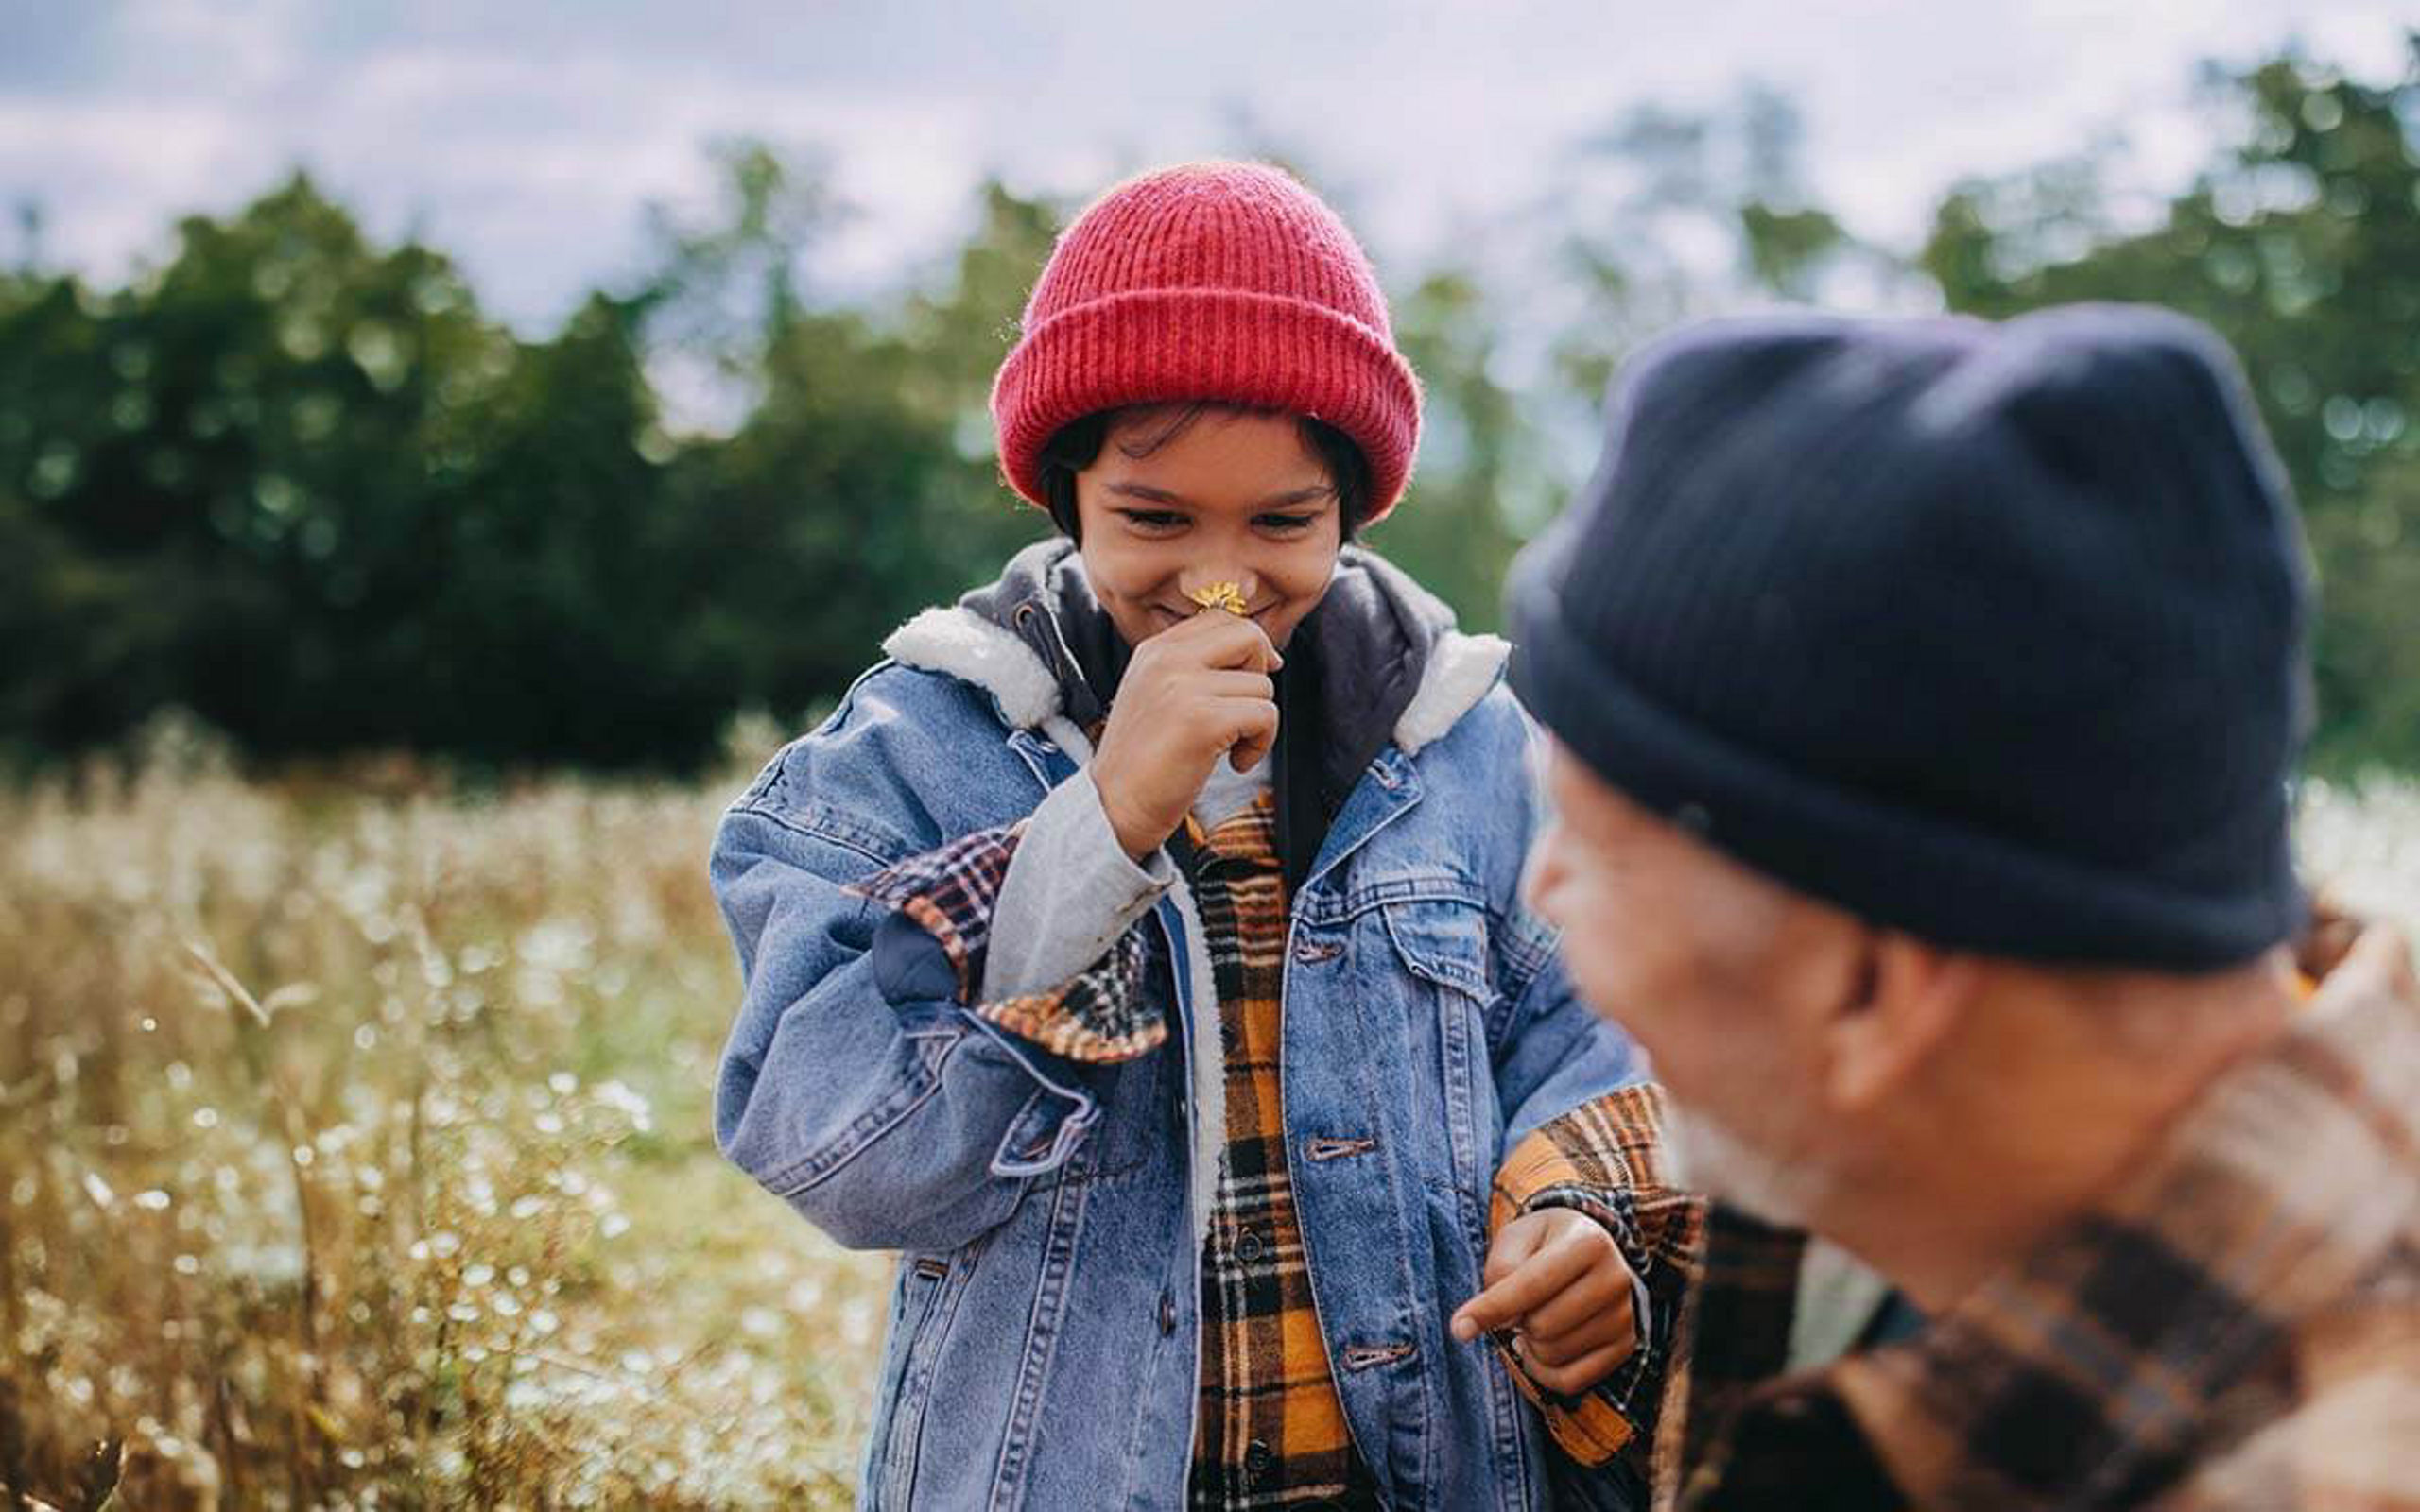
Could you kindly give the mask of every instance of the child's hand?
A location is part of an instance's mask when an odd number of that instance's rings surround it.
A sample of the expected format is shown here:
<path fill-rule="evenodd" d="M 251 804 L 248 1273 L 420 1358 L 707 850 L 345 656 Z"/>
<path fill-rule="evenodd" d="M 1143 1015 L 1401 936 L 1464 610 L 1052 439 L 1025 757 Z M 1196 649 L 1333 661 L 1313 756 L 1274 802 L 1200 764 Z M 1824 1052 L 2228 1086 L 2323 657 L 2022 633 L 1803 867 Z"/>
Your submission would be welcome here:
<path fill-rule="evenodd" d="M 1513 1349 L 1536 1383 L 1564 1395 L 1579 1395 L 1609 1375 L 1634 1354 L 1636 1345 L 1633 1276 L 1611 1234 L 1596 1221 L 1572 1209 L 1546 1209 L 1511 1221 L 1496 1234 L 1484 1266 L 1485 1288 L 1455 1313 L 1451 1325 L 1454 1337 L 1467 1342 L 1496 1329 L 1518 1328 Z"/>
<path fill-rule="evenodd" d="M 1139 860 L 1155 849 L 1184 820 L 1218 761 L 1231 753 L 1236 771 L 1249 770 L 1269 754 L 1277 733 L 1278 713 L 1271 676 L 1283 662 L 1258 623 L 1221 610 L 1206 611 L 1150 637 L 1133 649 L 1091 771 L 1110 824 L 1128 854 Z"/>

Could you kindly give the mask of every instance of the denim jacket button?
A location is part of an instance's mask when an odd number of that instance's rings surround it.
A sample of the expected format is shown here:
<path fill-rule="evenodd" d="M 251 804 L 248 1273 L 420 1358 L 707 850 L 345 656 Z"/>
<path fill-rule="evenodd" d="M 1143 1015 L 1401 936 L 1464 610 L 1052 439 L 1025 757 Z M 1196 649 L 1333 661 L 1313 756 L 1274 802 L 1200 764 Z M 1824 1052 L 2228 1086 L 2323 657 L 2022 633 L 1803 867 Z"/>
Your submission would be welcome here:
<path fill-rule="evenodd" d="M 1172 1296 L 1165 1291 L 1160 1300 L 1158 1318 L 1159 1328 L 1163 1337 L 1174 1334 L 1178 1321 L 1177 1306 Z"/>

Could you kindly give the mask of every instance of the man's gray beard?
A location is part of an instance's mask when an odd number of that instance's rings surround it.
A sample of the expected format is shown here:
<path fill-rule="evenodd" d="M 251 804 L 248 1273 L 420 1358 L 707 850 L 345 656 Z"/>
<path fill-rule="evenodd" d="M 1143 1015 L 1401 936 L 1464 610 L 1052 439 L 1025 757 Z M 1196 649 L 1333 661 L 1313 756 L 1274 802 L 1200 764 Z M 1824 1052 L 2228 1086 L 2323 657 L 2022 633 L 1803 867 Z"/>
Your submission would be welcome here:
<path fill-rule="evenodd" d="M 1786 1161 L 1762 1151 L 1720 1121 L 1667 1097 L 1663 1134 L 1668 1169 L 1675 1186 L 1718 1199 L 1765 1223 L 1789 1228 L 1806 1228 L 1829 1183 L 1823 1172 L 1807 1164 Z"/>

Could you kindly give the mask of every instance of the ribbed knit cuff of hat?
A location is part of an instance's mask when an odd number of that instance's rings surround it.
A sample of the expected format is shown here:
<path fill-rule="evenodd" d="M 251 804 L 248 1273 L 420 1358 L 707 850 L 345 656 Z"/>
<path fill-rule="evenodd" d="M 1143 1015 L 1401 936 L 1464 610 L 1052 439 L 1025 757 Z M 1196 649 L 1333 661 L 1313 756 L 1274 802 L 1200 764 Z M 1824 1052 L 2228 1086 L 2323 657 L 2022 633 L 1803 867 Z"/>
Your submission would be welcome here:
<path fill-rule="evenodd" d="M 2204 896 L 2165 882 L 2092 866 L 1920 808 L 1891 794 L 1864 791 L 1794 766 L 1788 752 L 1756 750 L 1670 712 L 1571 628 L 1564 594 L 1587 590 L 1573 569 L 1573 533 L 1558 528 L 1527 550 L 1511 576 L 1507 614 L 1515 643 L 1510 679 L 1527 707 L 1600 782 L 1755 871 L 1878 925 L 1898 929 L 1938 945 L 2042 962 L 2204 971 L 2245 962 L 2290 934 L 2305 906 L 2286 856 L 2276 855 L 2260 886 Z M 2250 804 L 2229 820 L 2227 842 L 2259 845 L 2285 833 L 2283 789 L 2268 803 Z"/>

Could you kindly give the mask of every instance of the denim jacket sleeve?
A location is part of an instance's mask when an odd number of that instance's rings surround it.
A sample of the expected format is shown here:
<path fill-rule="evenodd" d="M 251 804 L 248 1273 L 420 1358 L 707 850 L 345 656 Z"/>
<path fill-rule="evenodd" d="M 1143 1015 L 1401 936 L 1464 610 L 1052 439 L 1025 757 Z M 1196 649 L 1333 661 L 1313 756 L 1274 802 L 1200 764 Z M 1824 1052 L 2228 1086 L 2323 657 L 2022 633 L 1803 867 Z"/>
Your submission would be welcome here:
<path fill-rule="evenodd" d="M 936 820 L 919 795 L 899 791 L 907 777 L 837 721 L 786 751 L 725 816 L 713 850 L 710 879 L 737 950 L 744 983 L 741 1007 L 722 1057 L 714 1109 L 717 1143 L 729 1160 L 849 1247 L 949 1249 L 970 1242 L 1009 1218 L 1031 1179 L 1063 1164 L 1097 1120 L 1099 1109 L 1076 1065 L 967 1011 L 955 974 L 932 936 L 891 905 L 861 895 L 853 887 L 940 843 Z"/>
<path fill-rule="evenodd" d="M 1557 932 L 1527 907 L 1516 885 L 1495 939 L 1497 989 L 1510 998 L 1495 1057 L 1507 1157 L 1496 1177 L 1490 1218 L 1491 1236 L 1515 1218 L 1549 1206 L 1575 1208 L 1608 1228 L 1632 1273 L 1640 1348 L 1611 1377 L 1579 1398 L 1565 1398 L 1533 1383 L 1517 1354 L 1498 1342 L 1508 1370 L 1520 1389 L 1539 1405 L 1556 1444 L 1576 1465 L 1591 1470 L 1605 1467 L 1621 1452 L 1639 1469 L 1663 1378 L 1664 1350 L 1658 1331 L 1677 1315 L 1677 1297 L 1668 1291 L 1679 1270 L 1656 1263 L 1663 1224 L 1641 1225 L 1635 1202 L 1660 1203 L 1663 1193 L 1649 1194 L 1631 1181 L 1651 1151 L 1661 1106 L 1634 1042 L 1580 1000 L 1563 966 Z M 1541 740 L 1524 719 L 1528 807 L 1519 832 L 1523 856 L 1533 844 L 1545 812 Z"/>
<path fill-rule="evenodd" d="M 1658 1086 L 1642 1082 L 1617 1090 L 1556 1117 L 1514 1147 L 1496 1176 L 1491 1201 L 1490 1233 L 1527 1214 L 1552 1208 L 1575 1209 L 1611 1232 L 1632 1275 L 1638 1349 L 1605 1379 L 1578 1396 L 1564 1396 L 1533 1382 L 1516 1352 L 1502 1354 L 1516 1383 L 1540 1408 L 1558 1447 L 1582 1468 L 1602 1469 L 1617 1456 L 1644 1477 L 1684 1298 L 1704 1244 L 1703 1202 L 1671 1185 L 1663 1145 L 1664 1098 Z"/>
<path fill-rule="evenodd" d="M 1644 1058 L 1625 1033 L 1592 1011 L 1577 995 L 1564 968 L 1556 931 L 1528 907 L 1517 880 L 1507 891 L 1504 920 L 1494 933 L 1495 978 L 1499 994 L 1510 1001 L 1495 1046 L 1495 1075 L 1508 1151 L 1550 1119 L 1615 1089 L 1642 1080 L 1648 1074 Z M 1518 831 L 1516 871 L 1521 869 L 1545 820 L 1544 738 L 1522 713 L 1525 811 Z"/>
<path fill-rule="evenodd" d="M 978 996 L 977 984 L 984 982 L 995 915 L 1028 826 L 1021 823 L 979 832 L 888 869 L 851 887 L 851 891 L 898 909 L 923 935 L 893 929 L 880 934 L 876 945 L 878 979 L 917 969 L 909 964 L 937 949 L 949 969 L 948 984 L 976 1019 L 1008 1031 L 1069 1060 L 1110 1065 L 1150 1053 L 1167 1040 L 1166 1019 L 1146 995 L 1147 948 L 1141 920 L 1119 929 L 1098 957 L 1065 981 L 1032 990 Z M 942 983 L 938 968 L 930 968 L 934 985 Z"/>
<path fill-rule="evenodd" d="M 1597 1016 L 1576 994 L 1562 965 L 1555 936 L 1525 913 L 1507 922 L 1499 953 L 1511 956 L 1531 952 L 1540 957 L 1531 968 L 1509 968 L 1519 986 L 1507 1017 L 1507 1028 L 1496 1053 L 1496 1081 L 1508 1149 L 1557 1116 L 1614 1089 L 1640 1081 L 1648 1074 L 1643 1056 L 1620 1029 Z"/>

